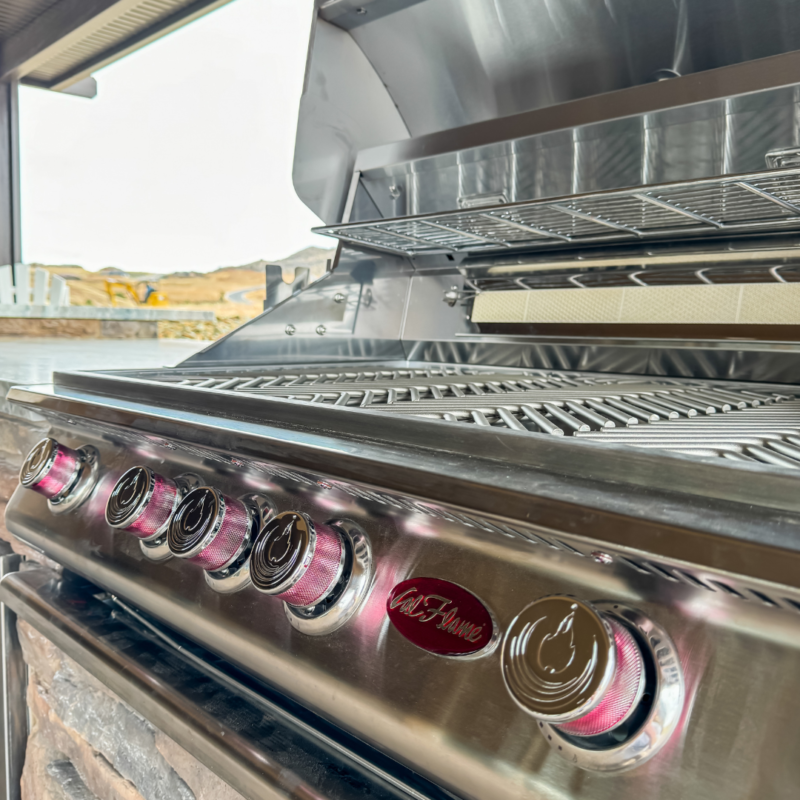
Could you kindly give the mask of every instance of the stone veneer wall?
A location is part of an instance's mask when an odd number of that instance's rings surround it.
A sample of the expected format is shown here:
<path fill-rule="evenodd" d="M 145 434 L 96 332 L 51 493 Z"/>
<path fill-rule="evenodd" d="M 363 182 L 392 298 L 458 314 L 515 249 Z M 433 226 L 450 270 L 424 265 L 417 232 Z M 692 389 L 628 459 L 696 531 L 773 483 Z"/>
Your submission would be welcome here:
<path fill-rule="evenodd" d="M 245 800 L 239 794 L 168 737 L 153 726 L 31 626 L 19 620 L 17 628 L 29 674 L 27 694 L 29 730 L 22 784 L 22 800 Z M 36 440 L 47 434 L 44 426 L 31 419 L 23 420 L 0 413 L 0 537 L 27 560 L 58 570 L 60 566 L 18 540 L 5 528 L 5 506 L 17 483 L 17 474 L 23 455 Z"/>

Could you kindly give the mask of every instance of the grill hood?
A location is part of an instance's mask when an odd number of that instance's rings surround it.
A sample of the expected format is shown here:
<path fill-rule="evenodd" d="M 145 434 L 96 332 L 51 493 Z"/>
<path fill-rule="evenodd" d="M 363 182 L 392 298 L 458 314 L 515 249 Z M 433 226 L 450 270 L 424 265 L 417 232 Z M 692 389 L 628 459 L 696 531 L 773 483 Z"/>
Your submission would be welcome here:
<path fill-rule="evenodd" d="M 327 224 L 445 211 L 472 205 L 512 202 L 760 170 L 766 151 L 799 143 L 797 118 L 800 21 L 787 0 L 704 1 L 609 0 L 605 2 L 525 0 L 330 0 L 318 5 L 311 34 L 305 84 L 300 107 L 293 182 L 299 198 Z"/>

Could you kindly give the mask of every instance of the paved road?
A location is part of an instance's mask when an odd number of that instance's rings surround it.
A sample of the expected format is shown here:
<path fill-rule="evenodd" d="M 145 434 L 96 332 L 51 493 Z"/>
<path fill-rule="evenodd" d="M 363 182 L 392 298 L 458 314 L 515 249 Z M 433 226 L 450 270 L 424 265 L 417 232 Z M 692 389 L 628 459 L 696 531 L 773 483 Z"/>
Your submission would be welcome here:
<path fill-rule="evenodd" d="M 247 304 L 248 302 L 245 296 L 249 293 L 258 290 L 264 290 L 264 284 L 259 284 L 259 285 L 226 293 L 224 297 L 226 301 L 234 303 Z"/>

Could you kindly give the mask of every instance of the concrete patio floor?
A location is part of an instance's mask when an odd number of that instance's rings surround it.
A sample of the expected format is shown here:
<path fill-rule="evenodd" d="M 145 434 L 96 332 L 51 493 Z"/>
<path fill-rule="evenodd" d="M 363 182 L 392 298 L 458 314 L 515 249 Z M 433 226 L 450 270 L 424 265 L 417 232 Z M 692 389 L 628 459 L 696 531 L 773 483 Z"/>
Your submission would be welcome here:
<path fill-rule="evenodd" d="M 131 369 L 174 365 L 210 344 L 204 341 L 152 339 L 104 340 L 53 339 L 14 337 L 0 337 L 0 387 L 16 383 L 45 383 L 50 382 L 53 371 L 109 369 Z M 0 388 L 3 399 L 6 393 Z"/>

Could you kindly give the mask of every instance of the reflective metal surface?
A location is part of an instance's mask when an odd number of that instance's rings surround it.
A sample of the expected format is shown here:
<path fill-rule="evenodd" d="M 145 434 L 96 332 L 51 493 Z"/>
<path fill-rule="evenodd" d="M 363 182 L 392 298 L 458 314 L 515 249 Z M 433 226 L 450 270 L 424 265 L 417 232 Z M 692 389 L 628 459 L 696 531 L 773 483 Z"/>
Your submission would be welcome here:
<path fill-rule="evenodd" d="M 304 609 L 285 604 L 286 616 L 291 625 L 302 633 L 309 635 L 325 635 L 331 633 L 346 624 L 358 610 L 360 606 L 371 590 L 375 576 L 371 545 L 368 537 L 361 528 L 349 520 L 336 520 L 331 523 L 331 527 L 338 531 L 345 543 L 347 556 L 344 567 L 341 587 L 334 587 L 333 594 L 322 603 L 308 609 Z"/>
<path fill-rule="evenodd" d="M 265 370 L 261 372 L 226 370 L 224 374 L 183 371 L 176 373 L 135 373 L 136 380 L 160 382 L 224 393 L 300 401 L 347 410 L 357 409 L 470 424 L 501 430 L 586 438 L 599 442 L 618 441 L 644 447 L 663 448 L 692 455 L 715 456 L 800 469 L 800 405 L 794 400 L 797 387 L 783 389 L 755 384 L 646 379 L 633 375 L 598 375 L 582 373 L 523 370 L 500 371 L 478 366 L 420 365 L 382 370 L 381 365 L 360 365 L 342 372 L 323 367 L 310 370 Z"/>
<path fill-rule="evenodd" d="M 295 154 L 294 183 L 298 196 L 328 224 L 342 223 L 353 175 L 358 189 L 349 206 L 355 220 L 457 209 L 460 199 L 500 194 L 512 201 L 760 169 L 768 150 L 789 148 L 799 142 L 795 115 L 799 30 L 785 2 L 674 2 L 620 0 L 599 4 L 576 0 L 564 3 L 466 0 L 440 0 L 415 3 L 371 2 L 355 8 L 340 1 L 322 4 L 312 34 Z"/>
<path fill-rule="evenodd" d="M 78 459 L 77 474 L 73 482 L 62 492 L 46 500 L 51 513 L 58 514 L 66 513 L 80 506 L 91 494 L 96 486 L 100 472 L 100 467 L 97 450 L 90 445 L 81 445 L 77 447 Z"/>
<path fill-rule="evenodd" d="M 466 588 L 487 605 L 502 632 L 531 600 L 556 592 L 634 605 L 673 636 L 686 673 L 688 700 L 678 731 L 655 757 L 619 780 L 586 773 L 576 795 L 604 799 L 629 789 L 653 797 L 739 797 L 758 765 L 775 760 L 766 791 L 774 797 L 792 797 L 797 779 L 789 752 L 800 733 L 796 717 L 775 707 L 775 695 L 792 696 L 800 664 L 800 594 L 774 579 L 798 574 L 788 536 L 779 553 L 774 541 L 746 545 L 751 564 L 741 565 L 742 546 L 733 536 L 736 516 L 742 529 L 775 532 L 767 509 L 758 510 L 758 524 L 742 505 L 715 506 L 706 499 L 693 521 L 725 526 L 725 536 L 713 537 L 715 551 L 723 552 L 726 541 L 739 565 L 727 573 L 667 561 L 600 541 L 631 526 L 630 544 L 656 551 L 661 540 L 673 546 L 687 536 L 690 506 L 682 503 L 683 529 L 677 524 L 656 526 L 653 519 L 669 505 L 668 495 L 648 495 L 653 511 L 643 520 L 639 496 L 632 499 L 628 524 L 621 514 L 605 520 L 589 509 L 599 498 L 600 483 L 573 482 L 570 513 L 539 527 L 502 520 L 513 508 L 514 472 L 502 462 L 503 501 L 496 494 L 494 516 L 468 512 L 492 494 L 492 480 L 473 471 L 480 461 L 474 455 L 471 488 L 462 487 L 460 509 L 418 500 L 375 486 L 353 484 L 333 477 L 330 463 L 323 474 L 264 463 L 270 446 L 262 436 L 260 458 L 248 451 L 246 429 L 217 423 L 216 430 L 236 446 L 232 455 L 165 436 L 166 422 L 148 436 L 129 428 L 102 427 L 105 411 L 83 425 L 73 414 L 72 436 L 86 437 L 89 426 L 109 475 L 93 499 L 69 516 L 49 517 L 43 497 L 19 490 L 8 507 L 8 527 L 61 562 L 172 625 L 351 732 L 461 796 L 483 800 L 534 794 L 576 794 L 573 769 L 538 732 L 538 722 L 515 705 L 503 684 L 499 650 L 473 660 L 442 659 L 413 645 L 387 622 L 386 604 L 390 589 L 406 578 L 432 575 Z M 144 559 L 135 538 L 111 533 L 103 518 L 104 493 L 131 460 L 131 447 L 140 461 L 168 476 L 191 469 L 233 497 L 245 486 L 270 496 L 279 510 L 295 509 L 324 520 L 350 519 L 366 532 L 372 546 L 376 577 L 371 593 L 347 623 L 327 635 L 305 636 L 287 621 L 282 602 L 249 589 L 223 596 L 207 587 L 202 570 L 178 558 L 157 565 Z M 738 760 L 732 773 L 721 776 L 711 768 L 737 747 L 739 725 L 719 710 L 728 707 L 745 708 L 760 736 L 746 739 L 750 758 Z M 519 517 L 544 521 L 550 477 L 522 472 L 516 477 L 534 490 Z M 744 573 L 760 566 L 771 548 L 785 571 L 771 570 L 772 582 L 742 583 Z M 438 453 L 430 485 L 445 483 L 448 455 Z M 710 533 L 697 531 L 690 550 L 700 556 Z M 404 472 L 403 461 L 391 456 L 395 479 Z M 181 410 L 183 421 L 199 433 L 200 427 Z M 781 513 L 796 540 L 792 514 Z M 57 426 L 68 446 L 75 440 Z M 600 550 L 609 558 L 587 557 Z M 740 669 L 744 657 L 752 668 Z"/>
<path fill-rule="evenodd" d="M 94 432 L 143 449 L 160 448 L 165 435 L 178 439 L 159 457 L 173 462 L 170 454 L 189 452 L 227 469 L 239 462 L 260 476 L 266 458 L 301 468 L 378 488 L 377 500 L 390 506 L 395 502 L 381 499 L 387 490 L 468 510 L 469 523 L 493 536 L 518 536 L 524 541 L 548 541 L 542 533 L 516 533 L 519 524 L 590 537 L 660 557 L 675 558 L 737 574 L 737 582 L 748 576 L 800 587 L 795 561 L 798 504 L 795 472 L 741 463 L 704 463 L 683 456 L 625 448 L 623 459 L 616 444 L 599 447 L 568 438 L 555 443 L 551 437 L 517 437 L 478 425 L 467 440 L 450 435 L 450 427 L 425 419 L 409 427 L 401 417 L 341 414 L 338 410 L 289 402 L 270 405 L 270 424 L 264 423 L 264 399 L 226 398 L 223 413 L 236 412 L 238 422 L 210 414 L 204 397 L 205 413 L 192 409 L 191 395 L 183 395 L 177 387 L 145 387 L 140 403 L 130 391 L 136 384 L 125 384 L 129 400 L 114 400 L 72 390 L 13 390 L 11 396 L 58 422 L 89 416 Z M 122 385 L 105 375 L 83 383 L 101 393 Z M 739 543 L 746 541 L 754 557 L 742 562 Z M 641 517 L 642 491 L 649 498 L 648 518 Z M 502 521 L 503 527 L 476 519 L 478 514 Z M 236 457 L 229 454 L 231 430 L 235 431 Z M 177 459 L 182 471 L 193 461 Z M 159 409 L 149 405 L 154 399 L 164 404 Z"/>
<path fill-rule="evenodd" d="M 288 798 L 297 800 L 353 800 L 357 798 L 444 800 L 443 792 L 339 733 L 324 723 L 182 637 L 160 627 L 76 576 L 60 578 L 49 570 L 39 568 L 8 576 L 0 584 L 0 599 L 130 705 L 249 800 Z"/>
<path fill-rule="evenodd" d="M 540 719 L 556 723 L 570 722 L 586 715 L 598 705 L 609 688 L 618 666 L 613 633 L 608 621 L 592 606 L 573 597 L 553 596 L 540 599 L 527 606 L 510 624 L 506 633 L 502 661 L 504 679 L 513 697 L 524 709 Z"/>
<path fill-rule="evenodd" d="M 597 606 L 619 624 L 626 624 L 637 632 L 651 671 L 648 689 L 652 694 L 648 699 L 647 717 L 631 731 L 627 731 L 613 745 L 594 750 L 583 741 L 565 734 L 564 729 L 543 721 L 540 728 L 554 751 L 571 763 L 584 769 L 613 772 L 629 770 L 652 758 L 666 745 L 688 714 L 684 706 L 687 699 L 680 652 L 664 629 L 637 610 L 617 603 L 605 602 Z"/>
<path fill-rule="evenodd" d="M 14 388 L 9 398 L 45 415 L 69 447 L 90 440 L 100 454 L 97 486 L 84 503 L 55 519 L 42 496 L 18 489 L 8 506 L 8 528 L 62 564 L 180 631 L 372 748 L 371 765 L 389 757 L 464 800 L 675 798 L 796 797 L 800 717 L 793 705 L 800 673 L 800 500 L 796 330 L 716 327 L 701 314 L 697 330 L 508 329 L 519 317 L 473 314 L 494 289 L 539 289 L 558 272 L 572 286 L 570 302 L 591 301 L 591 281 L 684 284 L 797 283 L 798 168 L 785 162 L 798 142 L 800 24 L 782 0 L 694 3 L 479 0 L 331 0 L 317 7 L 301 107 L 293 178 L 299 195 L 341 237 L 333 270 L 308 286 L 172 371 L 55 375 L 54 387 Z M 102 513 L 107 495 L 122 471 L 140 463 L 173 479 L 190 469 L 223 498 L 262 495 L 273 509 L 320 526 L 304 542 L 268 527 L 253 563 L 244 536 L 221 581 L 198 565 L 109 530 Z M 65 648 L 91 649 L 99 670 L 149 716 L 179 730 L 185 716 L 202 730 L 194 749 L 234 779 L 242 754 L 211 720 L 129 684 L 150 679 L 116 673 L 129 664 L 66 613 L 52 611 L 52 589 L 20 577 L 0 587 Z M 592 661 L 584 652 L 573 665 L 575 622 L 563 614 L 546 631 L 525 615 L 535 600 L 552 595 L 595 599 L 597 656 L 581 697 L 542 720 L 541 701 L 496 642 L 522 641 L 517 623 L 535 627 L 540 680 Z M 262 783 L 246 746 L 240 782 L 253 797 Z M 287 791 L 276 757 L 265 769 L 272 790 Z M 319 579 L 303 598 L 288 595 L 312 572 Z M 263 560 L 285 568 L 284 556 L 300 559 L 271 581 Z M 317 548 L 327 542 L 325 570 L 312 570 Z M 764 171 L 766 151 L 783 161 L 781 171 Z M 425 796 L 379 773 L 395 791 Z M 460 646 L 492 629 L 487 646 Z"/>

